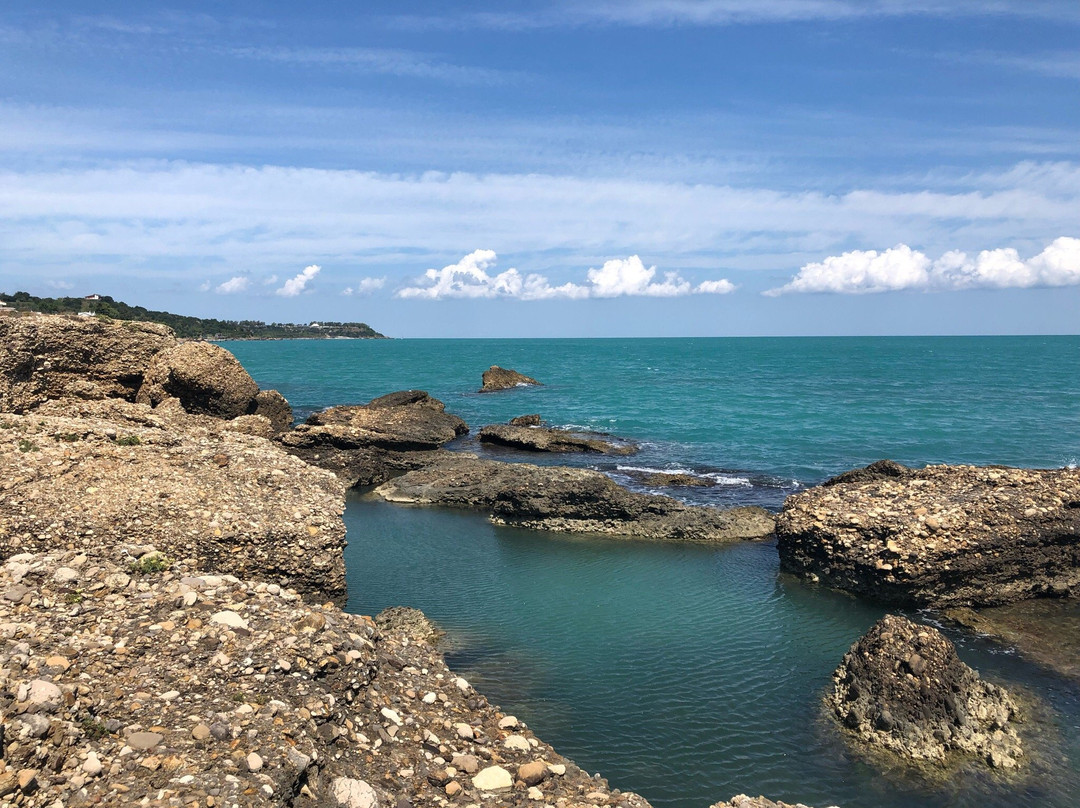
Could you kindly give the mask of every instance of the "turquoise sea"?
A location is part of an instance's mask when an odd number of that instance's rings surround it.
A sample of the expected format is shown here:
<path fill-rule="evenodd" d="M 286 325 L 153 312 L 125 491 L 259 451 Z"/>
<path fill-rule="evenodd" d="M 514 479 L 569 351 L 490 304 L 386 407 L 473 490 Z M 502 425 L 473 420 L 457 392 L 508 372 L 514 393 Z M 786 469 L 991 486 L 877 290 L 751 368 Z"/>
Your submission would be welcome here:
<path fill-rule="evenodd" d="M 347 506 L 349 610 L 371 614 L 393 604 L 420 607 L 446 630 L 449 663 L 481 690 L 584 768 L 602 773 L 616 787 L 640 792 L 659 808 L 701 808 L 740 792 L 844 808 L 1077 806 L 1080 792 L 1080 687 L 976 636 L 946 628 L 965 660 L 987 676 L 1034 699 L 1027 727 L 1032 759 L 1023 776 L 1002 780 L 975 766 L 932 781 L 905 771 L 882 772 L 852 753 L 822 717 L 820 698 L 845 650 L 885 611 L 876 605 L 811 586 L 779 573 L 775 546 L 765 543 L 718 547 L 660 545 L 497 528 L 473 513 L 390 506 L 357 492 Z M 589 464 L 632 486 L 632 468 L 686 470 L 715 477 L 717 487 L 668 492 L 705 505 L 760 504 L 777 510 L 787 495 L 841 471 L 886 457 L 917 466 L 938 462 L 1058 467 L 1080 460 L 1080 337 L 973 337 L 947 338 L 282 341 L 226 343 L 261 384 L 285 393 L 300 416 L 333 404 L 358 403 L 397 389 L 424 388 L 476 428 L 523 414 L 539 413 L 551 424 L 586 427 L 641 441 L 642 453 L 629 458 L 559 457 L 551 461 L 500 452 L 501 459 Z M 514 368 L 545 382 L 543 387 L 479 395 L 480 373 L 492 363 Z M 468 436 L 452 448 L 484 451 Z M 932 613 L 911 615 L 934 623 Z"/>

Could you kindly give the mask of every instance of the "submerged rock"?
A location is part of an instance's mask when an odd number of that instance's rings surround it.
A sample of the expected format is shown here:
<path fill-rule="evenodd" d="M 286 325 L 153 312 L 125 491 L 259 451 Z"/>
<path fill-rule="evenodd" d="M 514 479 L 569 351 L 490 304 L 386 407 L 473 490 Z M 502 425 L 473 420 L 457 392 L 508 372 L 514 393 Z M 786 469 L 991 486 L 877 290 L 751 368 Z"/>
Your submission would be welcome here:
<path fill-rule="evenodd" d="M 296 588 L 320 599 L 344 597 L 344 488 L 336 477 L 290 456 L 270 441 L 231 430 L 231 422 L 113 400 L 99 402 L 53 401 L 27 416 L 0 415 L 0 552 L 0 556 L 62 548 L 88 550 L 112 547 L 154 545 L 173 559 L 191 559 L 195 568 L 223 570 Z"/>
<path fill-rule="evenodd" d="M 350 487 L 379 484 L 396 474 L 430 463 L 442 455 L 434 450 L 468 432 L 468 427 L 462 419 L 446 412 L 443 403 L 422 391 L 402 391 L 377 398 L 365 405 L 334 407 L 312 415 L 306 423 L 280 435 L 278 439 L 283 449 L 309 463 L 334 472 Z"/>
<path fill-rule="evenodd" d="M 891 752 L 909 761 L 944 764 L 957 755 L 974 756 L 999 769 L 1016 768 L 1024 753 L 1015 727 L 1019 716 L 1015 702 L 1003 688 L 982 680 L 978 673 L 959 660 L 954 647 L 938 630 L 916 624 L 903 617 L 887 615 L 850 648 L 833 676 L 833 689 L 826 699 L 836 720 L 862 743 Z"/>
<path fill-rule="evenodd" d="M 142 384 L 145 371 L 154 356 L 177 344 L 171 329 L 158 324 L 114 321 L 104 319 L 53 315 L 30 315 L 0 318 L 0 412 L 24 412 L 50 399 L 70 398 L 91 399 L 119 398 L 132 401 Z"/>
<path fill-rule="evenodd" d="M 510 425 L 491 425 L 483 427 L 479 434 L 479 440 L 484 443 L 526 451 L 556 453 L 570 453 L 581 452 L 623 456 L 634 454 L 638 451 L 637 445 L 628 441 L 615 440 L 604 434 L 534 426 Z"/>
<path fill-rule="evenodd" d="M 449 506 L 485 511 L 497 523 L 554 531 L 609 534 L 648 539 L 715 542 L 731 540 L 764 538 L 772 534 L 773 518 L 766 510 L 750 506 L 725 510 L 687 505 L 667 497 L 630 492 L 600 472 L 586 469 L 497 462 L 462 453 L 449 453 L 430 465 L 390 480 L 376 489 L 376 494 L 390 502 Z"/>
<path fill-rule="evenodd" d="M 1080 469 L 1043 470 L 968 466 L 932 466 L 900 475 L 874 476 L 812 489 L 788 497 L 776 524 L 782 569 L 883 601 L 943 607 L 1002 604 L 1030 598 L 1080 593 Z"/>
<path fill-rule="evenodd" d="M 540 382 L 511 369 L 505 369 L 495 365 L 482 373 L 482 387 L 479 392 L 491 392 L 504 390 L 522 386 L 540 386 Z"/>

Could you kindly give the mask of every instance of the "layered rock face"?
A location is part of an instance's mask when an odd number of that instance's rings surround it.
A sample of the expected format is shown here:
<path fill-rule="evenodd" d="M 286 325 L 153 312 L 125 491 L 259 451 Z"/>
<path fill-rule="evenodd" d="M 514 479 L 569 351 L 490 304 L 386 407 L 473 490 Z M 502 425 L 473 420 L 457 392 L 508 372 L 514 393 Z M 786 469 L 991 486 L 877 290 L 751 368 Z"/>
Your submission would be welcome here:
<path fill-rule="evenodd" d="M 553 453 L 571 453 L 580 452 L 622 456 L 635 454 L 638 450 L 637 445 L 629 441 L 613 440 L 610 436 L 537 426 L 511 424 L 504 425 L 491 425 L 483 427 L 479 434 L 479 440 L 483 443 L 526 451 Z"/>
<path fill-rule="evenodd" d="M 170 328 L 156 324 L 108 321 L 91 318 L 33 315 L 0 318 L 0 412 L 24 412 L 50 399 L 67 398 L 92 399 L 119 398 L 133 401 L 142 384 L 145 370 L 155 355 L 176 345 L 176 340 Z"/>
<path fill-rule="evenodd" d="M 605 781 L 589 776 L 538 739 L 520 720 L 502 713 L 447 668 L 440 654 L 399 619 L 380 621 L 307 605 L 295 594 L 275 584 L 245 582 L 228 575 L 207 575 L 180 562 L 138 573 L 118 551 L 17 555 L 0 568 L 0 706 L 6 719 L 0 790 L 13 805 L 68 805 L 243 806 L 309 808 L 394 806 L 404 800 L 417 807 L 468 804 L 649 807 L 639 795 L 611 791 Z"/>
<path fill-rule="evenodd" d="M 376 494 L 391 502 L 448 506 L 487 511 L 495 522 L 544 530 L 608 534 L 660 540 L 715 541 L 764 538 L 772 534 L 773 516 L 763 509 L 751 507 L 724 510 L 686 505 L 668 497 L 635 493 L 621 487 L 604 474 L 588 469 L 537 466 L 482 460 L 468 454 L 450 453 L 432 464 L 393 479 L 376 489 Z"/>
<path fill-rule="evenodd" d="M 954 646 L 935 629 L 918 625 L 905 618 L 889 615 L 880 621 L 849 650 L 833 677 L 835 687 L 826 699 L 837 720 L 863 743 L 892 752 L 908 760 L 940 764 L 959 754 L 980 758 L 993 768 L 1014 769 L 1024 754 L 1016 730 L 1018 716 L 1016 704 L 1004 689 L 987 682 L 957 657 Z"/>
<path fill-rule="evenodd" d="M 1036 470 L 999 467 L 933 466 L 901 475 L 879 475 L 812 489 L 789 497 L 777 521 L 778 546 L 783 569 L 886 602 L 901 602 L 942 607 L 1003 604 L 1028 598 L 1080 593 L 1080 469 Z"/>
<path fill-rule="evenodd" d="M 366 405 L 334 407 L 311 416 L 307 423 L 279 436 L 280 444 L 284 449 L 309 463 L 336 472 L 348 486 L 378 484 L 403 471 L 420 467 L 440 456 L 432 451 L 469 431 L 463 419 L 445 412 L 444 404 L 422 391 L 402 391 L 375 399 Z"/>
<path fill-rule="evenodd" d="M 511 369 L 505 369 L 495 365 L 482 373 L 482 387 L 479 392 L 494 392 L 522 386 L 537 386 L 542 384 L 538 381 Z"/>
<path fill-rule="evenodd" d="M 234 423 L 186 415 L 177 408 L 158 408 L 117 401 L 87 402 L 51 402 L 29 415 L 0 415 L 0 556 L 65 548 L 80 551 L 121 544 L 153 544 L 173 558 L 190 559 L 194 568 L 225 571 L 293 587 L 314 596 L 345 599 L 344 564 L 343 484 L 333 475 L 290 456 L 268 440 L 231 429 Z M 255 415 L 234 426 L 246 431 Z"/>

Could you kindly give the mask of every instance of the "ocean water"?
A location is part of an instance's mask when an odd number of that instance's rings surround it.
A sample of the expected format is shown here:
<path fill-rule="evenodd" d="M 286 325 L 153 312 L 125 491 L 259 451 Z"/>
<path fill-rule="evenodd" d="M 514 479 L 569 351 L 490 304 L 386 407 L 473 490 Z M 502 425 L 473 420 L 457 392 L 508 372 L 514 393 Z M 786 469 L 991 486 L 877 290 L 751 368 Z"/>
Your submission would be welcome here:
<path fill-rule="evenodd" d="M 565 536 L 495 527 L 475 513 L 387 505 L 357 491 L 347 505 L 349 610 L 371 614 L 393 604 L 420 607 L 447 631 L 448 661 L 478 688 L 583 767 L 609 778 L 613 786 L 642 793 L 658 808 L 700 808 L 742 792 L 824 807 L 1075 806 L 1080 788 L 1080 688 L 980 638 L 946 628 L 967 663 L 1032 700 L 1026 726 L 1032 760 L 1022 776 L 1003 779 L 971 766 L 934 780 L 903 769 L 883 772 L 851 751 L 822 716 L 821 698 L 844 651 L 884 612 L 880 607 L 779 574 L 775 545 L 684 546 Z M 1077 463 L 1080 449 L 1080 337 L 994 338 L 286 341 L 226 343 L 263 386 L 281 389 L 300 415 L 337 403 L 359 403 L 395 389 L 426 388 L 474 428 L 535 411 L 551 423 L 605 431 L 641 442 L 642 452 L 630 458 L 562 457 L 544 459 L 510 452 L 488 453 L 510 461 L 569 462 L 598 468 L 633 486 L 632 469 L 686 470 L 718 480 L 714 488 L 667 491 L 690 501 L 712 505 L 758 504 L 777 509 L 788 494 L 846 469 L 887 457 L 916 466 L 939 462 L 1055 467 Z M 514 368 L 544 381 L 546 386 L 479 395 L 480 373 L 492 363 Z M 486 452 L 467 437 L 452 448 Z M 911 615 L 933 623 L 934 614 Z"/>

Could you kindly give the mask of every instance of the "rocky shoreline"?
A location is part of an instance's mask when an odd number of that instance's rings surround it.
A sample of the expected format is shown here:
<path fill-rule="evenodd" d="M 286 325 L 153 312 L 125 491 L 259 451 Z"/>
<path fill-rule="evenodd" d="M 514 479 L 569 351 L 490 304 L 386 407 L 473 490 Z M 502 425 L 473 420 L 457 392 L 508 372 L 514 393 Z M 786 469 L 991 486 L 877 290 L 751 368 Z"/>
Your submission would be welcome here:
<path fill-rule="evenodd" d="M 392 610 L 376 620 L 345 614 L 343 495 L 352 487 L 372 487 L 387 502 L 475 509 L 499 524 L 661 541 L 726 542 L 777 537 L 782 569 L 880 601 L 948 608 L 990 605 L 1080 593 L 1080 471 L 957 466 L 913 470 L 887 461 L 841 475 L 788 499 L 778 518 L 759 508 L 710 509 L 629 490 L 593 470 L 491 461 L 444 447 L 468 433 L 468 425 L 423 391 L 405 391 L 315 414 L 295 429 L 287 400 L 258 386 L 228 351 L 205 343 L 180 343 L 163 327 L 30 316 L 0 323 L 0 682 L 4 754 L 0 799 L 11 805 L 97 804 L 343 806 L 350 808 L 501 805 L 646 807 L 645 800 L 583 773 L 447 669 L 425 617 L 409 610 Z M 851 648 L 826 698 L 839 722 L 858 742 L 935 764 L 960 751 L 999 769 L 1022 764 L 1008 695 L 962 665 L 937 631 L 886 619 Z M 784 804 L 742 795 L 713 808 L 785 808 Z M 706 478 L 665 474 L 652 484 L 693 487 Z M 543 432 L 534 415 L 495 431 Z M 492 385 L 536 383 L 497 373 Z"/>

